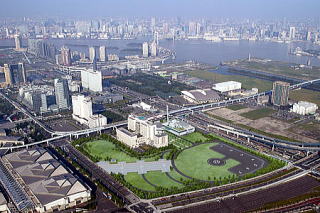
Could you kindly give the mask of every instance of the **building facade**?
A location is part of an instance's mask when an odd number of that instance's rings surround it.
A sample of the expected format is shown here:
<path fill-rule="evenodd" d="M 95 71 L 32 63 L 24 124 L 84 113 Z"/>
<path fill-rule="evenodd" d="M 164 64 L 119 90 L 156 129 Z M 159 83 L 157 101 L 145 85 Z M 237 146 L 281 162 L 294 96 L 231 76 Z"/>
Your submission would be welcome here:
<path fill-rule="evenodd" d="M 287 106 L 289 103 L 289 92 L 290 84 L 286 82 L 278 81 L 277 81 L 273 83 L 272 98 L 271 97 L 272 104 L 279 107 L 283 106 Z"/>

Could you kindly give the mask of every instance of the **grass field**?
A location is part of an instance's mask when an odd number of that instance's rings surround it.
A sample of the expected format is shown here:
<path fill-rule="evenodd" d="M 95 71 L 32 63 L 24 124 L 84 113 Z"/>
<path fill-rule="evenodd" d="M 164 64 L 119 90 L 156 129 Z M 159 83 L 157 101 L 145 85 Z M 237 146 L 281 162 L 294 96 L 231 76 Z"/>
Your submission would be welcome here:
<path fill-rule="evenodd" d="M 146 174 L 145 175 L 146 179 L 152 183 L 158 186 L 164 187 L 165 188 L 169 188 L 174 187 L 181 188 L 184 186 L 181 184 L 176 182 L 169 178 L 166 174 L 161 172 L 162 171 L 151 171 Z"/>
<path fill-rule="evenodd" d="M 146 182 L 140 174 L 136 173 L 127 173 L 129 174 L 125 175 L 125 180 L 133 186 L 137 188 L 142 189 L 146 191 L 154 191 L 156 190 L 155 187 Z"/>
<path fill-rule="evenodd" d="M 227 107 L 225 107 L 231 110 L 235 111 L 247 108 L 246 106 L 240 105 L 232 105 Z"/>
<path fill-rule="evenodd" d="M 213 146 L 218 144 L 216 143 L 207 143 L 205 144 L 201 144 L 191 148 L 187 149 L 180 153 L 175 161 L 175 164 L 178 169 L 179 170 L 186 175 L 197 179 L 204 180 L 208 180 L 209 176 L 211 181 L 215 178 L 226 177 L 234 174 L 230 172 L 227 170 L 241 163 L 235 160 L 231 159 L 226 160 L 226 164 L 222 166 L 214 166 L 207 164 L 207 160 L 211 158 L 216 158 L 221 159 L 226 157 L 220 153 L 214 151 L 209 148 Z"/>
<path fill-rule="evenodd" d="M 192 142 L 209 142 L 211 139 L 204 136 L 202 133 L 198 132 L 195 132 L 191 133 L 187 135 L 182 136 L 182 138 L 183 138 Z"/>
<path fill-rule="evenodd" d="M 244 117 L 252 120 L 256 120 L 262 118 L 270 116 L 273 112 L 276 112 L 272 109 L 266 108 L 261 108 L 263 109 L 259 109 L 244 113 L 240 114 L 240 115 Z"/>
<path fill-rule="evenodd" d="M 314 103 L 318 105 L 320 105 L 320 92 L 316 91 L 313 91 L 305 89 L 301 89 L 301 90 L 290 91 L 290 99 L 297 101 L 306 101 Z"/>
<path fill-rule="evenodd" d="M 266 91 L 272 89 L 272 83 L 273 82 L 264 80 L 256 79 L 244 76 L 236 75 L 225 75 L 207 71 L 187 71 L 186 74 L 188 74 L 192 76 L 207 80 L 210 80 L 216 82 L 221 82 L 235 80 L 242 83 L 242 87 L 248 89 L 254 88 L 258 88 L 260 92 L 261 91 Z"/>
<path fill-rule="evenodd" d="M 95 157 L 101 161 L 111 161 L 109 160 L 114 159 L 118 162 L 124 161 L 128 163 L 135 162 L 139 159 L 130 156 L 124 152 L 120 150 L 112 143 L 108 141 L 102 140 L 98 140 L 96 141 L 88 142 L 83 145 L 84 150 L 94 157 Z M 144 159 L 146 161 L 151 161 L 155 160 L 156 157 L 152 158 L 148 158 Z"/>

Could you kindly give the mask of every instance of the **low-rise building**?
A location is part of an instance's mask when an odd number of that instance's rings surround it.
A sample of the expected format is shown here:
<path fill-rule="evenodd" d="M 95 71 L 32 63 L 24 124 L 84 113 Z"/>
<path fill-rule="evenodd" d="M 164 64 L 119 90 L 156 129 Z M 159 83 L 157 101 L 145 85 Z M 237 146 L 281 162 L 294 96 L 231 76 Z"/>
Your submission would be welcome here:
<path fill-rule="evenodd" d="M 234 90 L 240 90 L 242 85 L 240 82 L 232 81 L 226 81 L 228 82 L 224 82 L 218 83 L 213 85 L 212 89 L 222 93 L 227 92 Z"/>
<path fill-rule="evenodd" d="M 86 185 L 76 176 L 71 173 L 57 158 L 44 148 L 37 147 L 30 149 L 25 149 L 21 151 L 11 153 L 3 156 L 1 160 L 0 173 L 5 175 L 0 175 L 0 181 L 16 206 L 19 212 L 24 212 L 27 208 L 33 212 L 44 212 L 63 211 L 63 210 L 80 204 L 86 202 L 91 199 L 91 189 Z M 11 186 L 7 184 L 11 182 Z"/>
<path fill-rule="evenodd" d="M 186 122 L 181 120 L 175 119 L 173 120 L 171 120 L 163 124 L 165 126 L 166 130 L 176 135 L 180 136 L 185 135 L 191 133 L 195 131 L 195 127 L 194 127 Z"/>
<path fill-rule="evenodd" d="M 214 91 L 210 89 L 206 89 L 202 90 L 200 89 L 196 89 L 198 90 L 182 91 L 181 91 L 183 98 L 192 103 L 200 104 L 202 103 L 217 102 L 220 98 L 220 97 L 217 92 Z"/>
<path fill-rule="evenodd" d="M 304 101 L 299 101 L 299 102 L 294 104 L 292 109 L 291 110 L 291 111 L 300 115 L 304 115 L 315 114 L 317 109 L 318 109 L 318 106 L 316 104 Z"/>
<path fill-rule="evenodd" d="M 19 137 L 7 136 L 0 136 L 0 145 L 11 144 L 15 144 L 15 145 L 19 144 L 20 145 L 24 145 L 24 141 L 21 141 Z"/>

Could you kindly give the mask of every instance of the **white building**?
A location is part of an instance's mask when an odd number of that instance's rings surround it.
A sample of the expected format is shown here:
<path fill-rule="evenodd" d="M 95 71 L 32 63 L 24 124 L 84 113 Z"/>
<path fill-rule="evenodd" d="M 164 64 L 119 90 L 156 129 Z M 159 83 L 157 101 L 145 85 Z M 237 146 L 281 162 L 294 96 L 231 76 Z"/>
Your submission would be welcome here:
<path fill-rule="evenodd" d="M 129 115 L 128 120 L 128 130 L 122 129 L 124 128 L 117 129 L 117 139 L 132 148 L 136 148 L 143 144 L 146 144 L 158 148 L 168 146 L 169 141 L 168 136 L 165 131 L 161 123 L 155 123 L 148 121 L 145 117 L 139 116 Z"/>
<path fill-rule="evenodd" d="M 131 106 L 143 109 L 145 111 L 156 111 L 156 109 L 154 109 L 151 105 L 147 104 L 144 102 L 141 102 L 134 104 Z"/>
<path fill-rule="evenodd" d="M 226 82 L 218 83 L 213 85 L 212 89 L 220 92 L 228 92 L 234 90 L 240 90 L 242 85 L 240 82 L 232 81 L 228 81 Z"/>
<path fill-rule="evenodd" d="M 94 128 L 103 126 L 107 124 L 107 119 L 105 116 L 101 115 L 93 115 L 92 108 L 92 101 L 90 97 L 86 97 L 83 95 L 78 95 L 76 96 L 72 96 L 73 112 L 72 116 L 74 120 L 75 120 L 84 125 L 89 126 L 89 128 Z"/>
<path fill-rule="evenodd" d="M 191 133 L 195 131 L 195 127 L 185 122 L 180 120 L 174 119 L 175 120 L 170 120 L 170 121 L 163 124 L 166 127 L 167 131 L 168 131 L 176 135 L 180 136 L 185 135 Z"/>
<path fill-rule="evenodd" d="M 81 70 L 81 81 L 82 87 L 89 90 L 93 92 L 102 92 L 102 73 L 99 71 L 95 71 L 92 69 L 88 69 L 86 70 Z"/>
<path fill-rule="evenodd" d="M 106 46 L 100 46 L 99 51 L 99 57 L 101 62 L 105 62 L 107 57 L 106 52 Z"/>
<path fill-rule="evenodd" d="M 155 57 L 156 55 L 157 57 L 157 44 L 155 41 L 151 43 L 150 48 L 150 52 L 151 56 Z"/>
<path fill-rule="evenodd" d="M 96 52 L 95 47 L 90 47 L 89 50 L 89 58 L 92 63 L 96 58 Z"/>
<path fill-rule="evenodd" d="M 148 57 L 149 55 L 149 47 L 148 42 L 144 42 L 142 45 L 143 57 Z"/>
<path fill-rule="evenodd" d="M 294 104 L 292 109 L 291 111 L 300 115 L 302 115 L 315 114 L 315 113 L 318 108 L 318 106 L 316 104 L 308 102 L 303 101 L 299 101 L 299 102 Z"/>

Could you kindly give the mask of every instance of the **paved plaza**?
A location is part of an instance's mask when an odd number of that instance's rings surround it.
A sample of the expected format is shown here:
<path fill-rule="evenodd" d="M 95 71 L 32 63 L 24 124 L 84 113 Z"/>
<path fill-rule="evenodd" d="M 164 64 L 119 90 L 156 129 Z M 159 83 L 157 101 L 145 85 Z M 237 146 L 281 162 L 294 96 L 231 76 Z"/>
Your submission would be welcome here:
<path fill-rule="evenodd" d="M 132 172 L 136 172 L 139 174 L 145 174 L 149 171 L 155 171 L 170 172 L 171 162 L 172 161 L 168 160 L 160 159 L 161 160 L 150 162 L 146 162 L 142 160 L 137 162 L 133 163 L 120 162 L 115 164 L 112 164 L 106 161 L 101 161 L 96 164 L 109 173 L 120 174 L 126 175 L 128 173 Z"/>

